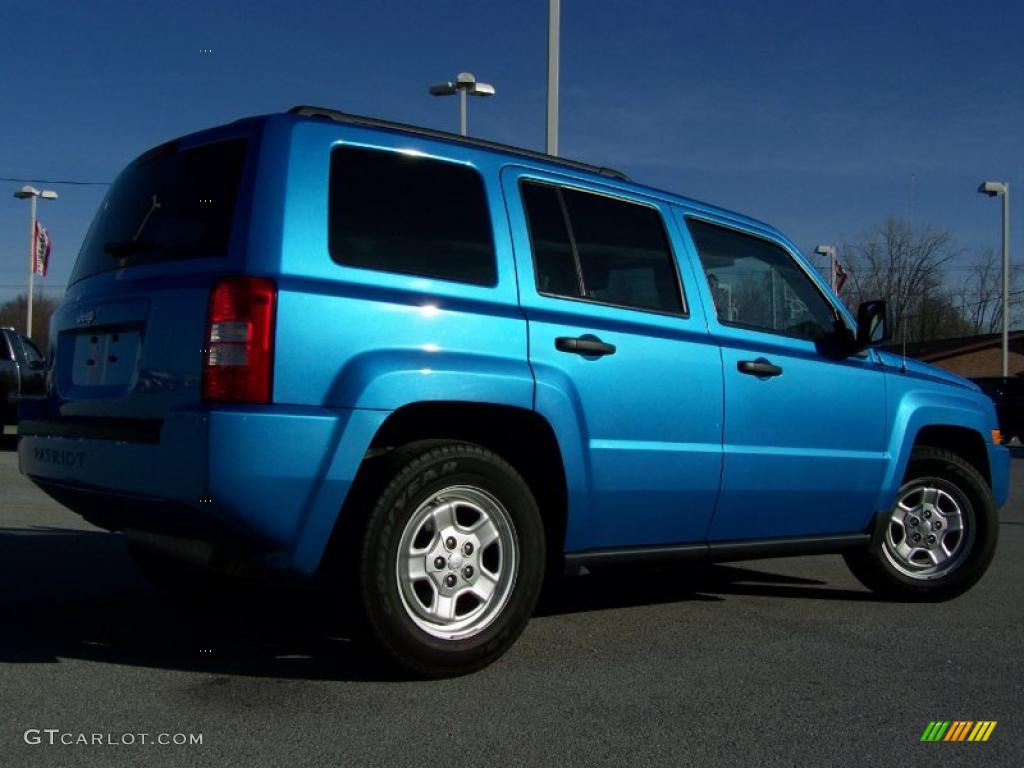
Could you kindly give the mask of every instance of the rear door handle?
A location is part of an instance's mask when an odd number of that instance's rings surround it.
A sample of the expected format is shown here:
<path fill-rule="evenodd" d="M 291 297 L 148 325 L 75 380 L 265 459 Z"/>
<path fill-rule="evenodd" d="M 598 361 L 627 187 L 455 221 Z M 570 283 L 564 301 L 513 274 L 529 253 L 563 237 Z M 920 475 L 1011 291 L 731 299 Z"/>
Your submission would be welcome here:
<path fill-rule="evenodd" d="M 772 377 L 781 375 L 784 372 L 782 368 L 773 364 L 764 358 L 758 358 L 757 360 L 749 361 L 740 361 L 737 365 L 739 372 L 760 377 Z"/>
<path fill-rule="evenodd" d="M 560 351 L 578 354 L 588 356 L 602 356 L 614 354 L 617 348 L 611 344 L 605 343 L 597 339 L 584 337 L 557 337 L 555 340 L 555 348 Z"/>

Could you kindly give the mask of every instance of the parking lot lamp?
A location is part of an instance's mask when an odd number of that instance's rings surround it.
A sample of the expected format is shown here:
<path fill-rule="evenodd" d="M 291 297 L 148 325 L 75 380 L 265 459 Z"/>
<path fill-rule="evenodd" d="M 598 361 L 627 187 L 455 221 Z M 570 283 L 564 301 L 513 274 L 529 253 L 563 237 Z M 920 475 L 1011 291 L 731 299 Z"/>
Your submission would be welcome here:
<path fill-rule="evenodd" d="M 836 250 L 835 245 L 819 245 L 815 250 L 816 254 L 830 257 L 829 258 L 830 286 L 835 293 L 837 289 Z"/>
<path fill-rule="evenodd" d="M 560 57 L 560 0 L 549 0 L 547 91 L 546 146 L 546 153 L 556 157 L 558 153 L 559 61 Z"/>
<path fill-rule="evenodd" d="M 1008 375 L 1009 303 L 1009 184 L 1005 182 L 986 181 L 979 185 L 978 192 L 991 197 L 1001 196 L 1003 200 L 1002 213 L 1002 262 L 1003 280 L 1002 313 L 1002 375 L 1005 379 Z"/>
<path fill-rule="evenodd" d="M 454 81 L 439 83 L 430 86 L 429 93 L 434 96 L 448 96 L 458 94 L 460 105 L 460 135 L 467 136 L 467 94 L 483 97 L 493 96 L 496 92 L 493 86 L 486 83 L 478 82 L 472 73 L 460 72 Z"/>
<path fill-rule="evenodd" d="M 58 198 L 57 192 L 50 190 L 39 190 L 32 186 L 26 185 L 12 194 L 17 198 L 30 200 L 29 272 L 27 306 L 26 334 L 30 339 L 32 335 L 32 319 L 35 265 L 34 260 L 36 233 L 36 198 L 41 198 L 47 200 L 54 200 Z"/>

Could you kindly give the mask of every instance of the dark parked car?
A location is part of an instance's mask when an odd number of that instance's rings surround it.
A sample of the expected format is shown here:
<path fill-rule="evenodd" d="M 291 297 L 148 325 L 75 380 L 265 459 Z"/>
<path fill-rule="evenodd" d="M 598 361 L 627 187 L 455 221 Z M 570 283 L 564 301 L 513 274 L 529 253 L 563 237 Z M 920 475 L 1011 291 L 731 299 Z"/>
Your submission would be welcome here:
<path fill-rule="evenodd" d="M 29 338 L 19 334 L 13 328 L 0 328 L 0 434 L 4 424 L 15 421 L 18 402 L 26 395 L 41 395 L 45 392 L 44 365 L 42 356 L 39 350 Z"/>
<path fill-rule="evenodd" d="M 996 409 L 998 422 L 1004 439 L 1008 440 L 1013 436 L 1024 441 L 1024 377 L 982 377 L 971 379 L 993 400 Z"/>

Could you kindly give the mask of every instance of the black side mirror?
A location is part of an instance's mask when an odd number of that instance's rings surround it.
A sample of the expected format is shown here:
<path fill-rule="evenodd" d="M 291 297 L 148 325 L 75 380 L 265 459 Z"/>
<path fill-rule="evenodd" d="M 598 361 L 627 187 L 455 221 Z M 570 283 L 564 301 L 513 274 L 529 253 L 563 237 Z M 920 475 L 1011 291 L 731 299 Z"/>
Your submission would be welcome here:
<path fill-rule="evenodd" d="M 886 300 L 874 300 L 861 303 L 858 309 L 857 318 L 856 346 L 858 350 L 865 349 L 871 346 L 885 341 L 890 338 L 890 332 Z"/>

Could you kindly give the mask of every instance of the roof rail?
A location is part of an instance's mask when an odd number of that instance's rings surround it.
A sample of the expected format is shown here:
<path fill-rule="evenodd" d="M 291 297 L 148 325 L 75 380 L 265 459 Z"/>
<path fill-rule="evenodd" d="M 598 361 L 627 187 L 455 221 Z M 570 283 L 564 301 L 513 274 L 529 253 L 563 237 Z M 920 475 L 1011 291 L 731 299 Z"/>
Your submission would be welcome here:
<path fill-rule="evenodd" d="M 394 130 L 432 138 L 437 138 L 462 143 L 481 148 L 494 150 L 581 170 L 624 181 L 629 181 L 629 177 L 617 169 L 592 165 L 522 148 L 481 139 L 468 137 L 428 128 L 346 113 L 333 109 L 302 105 L 291 108 L 288 113 L 309 117 L 318 117 L 353 125 Z"/>

